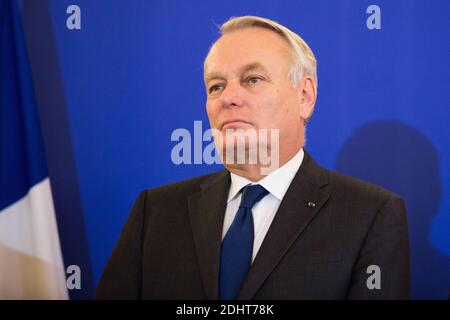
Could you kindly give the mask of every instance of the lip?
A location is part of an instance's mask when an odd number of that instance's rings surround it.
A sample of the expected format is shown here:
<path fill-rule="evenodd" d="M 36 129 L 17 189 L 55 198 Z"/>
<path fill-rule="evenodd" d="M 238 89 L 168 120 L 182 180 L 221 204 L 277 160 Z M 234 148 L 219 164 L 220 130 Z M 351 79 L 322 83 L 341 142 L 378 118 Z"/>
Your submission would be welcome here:
<path fill-rule="evenodd" d="M 229 119 L 231 120 L 224 121 L 221 126 L 221 130 L 229 128 L 234 126 L 238 126 L 242 124 L 250 124 L 249 122 L 241 119 Z"/>

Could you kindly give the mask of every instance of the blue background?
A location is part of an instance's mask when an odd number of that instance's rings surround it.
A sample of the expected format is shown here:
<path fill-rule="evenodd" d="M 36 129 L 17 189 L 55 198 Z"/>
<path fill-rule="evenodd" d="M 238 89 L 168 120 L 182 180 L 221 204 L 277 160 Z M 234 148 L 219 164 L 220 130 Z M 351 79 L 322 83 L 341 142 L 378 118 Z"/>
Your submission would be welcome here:
<path fill-rule="evenodd" d="M 407 202 L 410 234 L 414 298 L 448 298 L 450 285 L 450 69 L 450 32 L 449 23 L 450 1 L 428 0 L 364 1 L 350 0 L 232 1 L 216 2 L 203 1 L 97 0 L 22 0 L 22 15 L 27 41 L 53 191 L 65 264 L 79 264 L 82 268 L 82 290 L 70 292 L 73 299 L 91 297 L 133 202 L 141 190 L 218 170 L 218 165 L 173 165 L 170 158 L 171 150 L 176 143 L 170 140 L 172 130 L 186 128 L 193 132 L 194 120 L 204 120 L 204 130 L 207 125 L 202 64 L 209 47 L 218 36 L 217 26 L 232 16 L 251 14 L 267 17 L 280 22 L 301 35 L 314 51 L 318 61 L 318 98 L 314 114 L 307 131 L 307 148 L 314 158 L 325 167 L 375 182 L 403 196 Z M 81 9 L 81 30 L 68 30 L 66 7 L 76 3 Z M 368 30 L 366 7 L 376 3 L 381 9 L 381 30 Z"/>

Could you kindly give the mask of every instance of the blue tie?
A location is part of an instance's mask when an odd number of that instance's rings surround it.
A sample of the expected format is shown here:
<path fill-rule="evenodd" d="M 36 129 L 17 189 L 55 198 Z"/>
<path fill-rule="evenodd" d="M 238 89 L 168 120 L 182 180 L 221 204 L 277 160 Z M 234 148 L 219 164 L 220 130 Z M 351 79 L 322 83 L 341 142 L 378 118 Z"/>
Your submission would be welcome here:
<path fill-rule="evenodd" d="M 248 185 L 243 189 L 241 202 L 239 208 L 231 225 L 222 242 L 221 251 L 220 278 L 220 290 L 219 295 L 220 299 L 233 299 L 235 298 L 250 267 L 252 259 L 253 244 L 254 238 L 254 229 L 252 212 L 251 210 L 254 204 L 268 194 L 268 191 L 259 185 Z"/>

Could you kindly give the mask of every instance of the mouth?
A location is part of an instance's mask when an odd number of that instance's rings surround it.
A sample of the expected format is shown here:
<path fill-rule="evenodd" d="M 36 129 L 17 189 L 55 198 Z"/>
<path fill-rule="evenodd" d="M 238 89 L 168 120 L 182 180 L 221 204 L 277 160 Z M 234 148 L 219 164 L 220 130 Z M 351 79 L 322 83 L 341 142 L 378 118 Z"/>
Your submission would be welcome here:
<path fill-rule="evenodd" d="M 244 125 L 248 125 L 251 124 L 247 121 L 240 119 L 229 119 L 231 120 L 224 121 L 221 126 L 221 130 L 230 129 L 235 129 L 240 128 Z"/>

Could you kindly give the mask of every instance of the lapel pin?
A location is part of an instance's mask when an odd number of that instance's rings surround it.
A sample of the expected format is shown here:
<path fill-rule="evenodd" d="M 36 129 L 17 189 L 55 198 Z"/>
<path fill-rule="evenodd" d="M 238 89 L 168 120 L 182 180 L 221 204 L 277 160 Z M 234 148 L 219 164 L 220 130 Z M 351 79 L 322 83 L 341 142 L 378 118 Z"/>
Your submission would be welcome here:
<path fill-rule="evenodd" d="M 317 205 L 315 203 L 310 201 L 310 203 L 309 201 L 307 205 L 309 206 L 307 207 L 313 208 Z"/>

